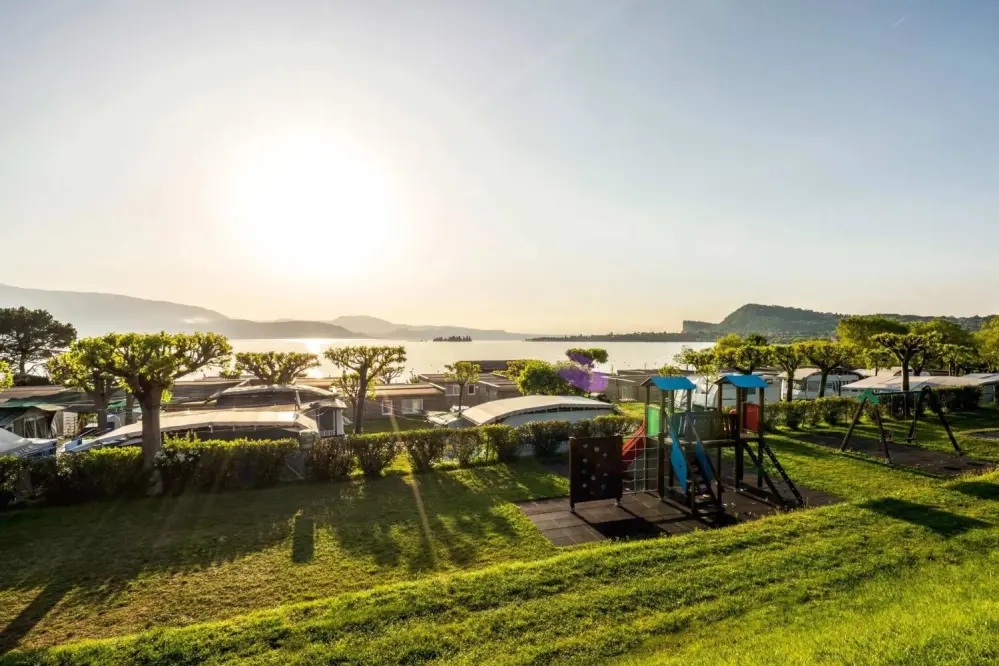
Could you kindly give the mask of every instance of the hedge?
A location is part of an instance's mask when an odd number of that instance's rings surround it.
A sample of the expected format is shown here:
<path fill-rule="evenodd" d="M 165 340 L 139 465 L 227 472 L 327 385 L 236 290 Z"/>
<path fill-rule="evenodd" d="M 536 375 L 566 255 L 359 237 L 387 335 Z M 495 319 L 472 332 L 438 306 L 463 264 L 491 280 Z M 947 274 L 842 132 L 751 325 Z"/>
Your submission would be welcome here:
<path fill-rule="evenodd" d="M 307 453 L 305 460 L 305 475 L 307 480 L 319 482 L 328 482 L 348 477 L 355 466 L 355 462 L 352 448 L 346 437 L 319 438 Z"/>
<path fill-rule="evenodd" d="M 155 466 L 161 473 L 165 492 L 175 494 L 190 490 L 205 491 L 217 491 L 268 487 L 276 485 L 289 455 L 300 449 L 298 443 L 292 439 L 272 440 L 257 440 L 203 441 L 193 438 L 171 438 L 167 437 L 162 450 L 157 454 Z"/>
<path fill-rule="evenodd" d="M 482 438 L 485 454 L 493 457 L 500 462 L 508 462 L 516 460 L 521 452 L 521 443 L 518 430 L 512 426 L 504 425 L 487 425 L 479 428 Z"/>
<path fill-rule="evenodd" d="M 558 446 L 570 438 L 570 425 L 568 421 L 562 420 L 531 422 L 521 425 L 518 430 L 522 442 L 532 449 L 536 457 L 543 459 L 553 457 L 557 452 Z M 582 434 L 585 428 L 577 423 L 572 427 L 577 436 L 586 436 Z"/>
<path fill-rule="evenodd" d="M 366 477 L 379 477 L 382 472 L 394 459 L 398 453 L 397 442 L 398 437 L 397 433 L 371 433 L 348 436 L 347 440 L 358 466 Z"/>
<path fill-rule="evenodd" d="M 769 431 L 778 426 L 796 430 L 804 424 L 810 427 L 815 427 L 822 423 L 835 426 L 843 423 L 852 417 L 858 403 L 853 398 L 839 397 L 829 397 L 811 400 L 800 400 L 789 402 L 777 402 L 767 404 L 765 408 L 765 426 Z"/>

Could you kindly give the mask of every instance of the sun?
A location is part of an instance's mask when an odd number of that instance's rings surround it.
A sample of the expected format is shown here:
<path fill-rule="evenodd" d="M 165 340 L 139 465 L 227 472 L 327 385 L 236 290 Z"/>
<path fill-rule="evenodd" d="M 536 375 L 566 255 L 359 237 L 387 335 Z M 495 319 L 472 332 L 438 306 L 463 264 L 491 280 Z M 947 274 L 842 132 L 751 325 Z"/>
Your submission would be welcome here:
<path fill-rule="evenodd" d="M 229 225 L 244 250 L 274 265 L 314 274 L 328 272 L 337 268 L 352 270 L 376 258 L 380 244 L 393 237 L 398 218 L 395 194 L 386 173 L 371 156 L 346 143 L 323 136 L 298 134 L 276 138 L 256 144 L 244 154 L 234 169 L 227 197 Z"/>

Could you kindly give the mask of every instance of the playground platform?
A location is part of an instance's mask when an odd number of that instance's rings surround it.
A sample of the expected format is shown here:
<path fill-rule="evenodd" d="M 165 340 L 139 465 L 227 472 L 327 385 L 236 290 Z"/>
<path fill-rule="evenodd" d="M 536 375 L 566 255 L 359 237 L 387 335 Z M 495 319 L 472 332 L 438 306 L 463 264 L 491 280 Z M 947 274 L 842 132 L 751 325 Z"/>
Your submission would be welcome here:
<path fill-rule="evenodd" d="M 892 465 L 942 477 L 951 477 L 970 472 L 980 473 L 996 467 L 994 463 L 963 456 L 947 451 L 932 450 L 899 442 L 890 442 L 889 447 Z M 877 438 L 855 434 L 850 441 L 851 450 L 878 459 L 883 459 L 883 448 Z M 804 433 L 795 433 L 794 438 L 810 443 L 839 450 L 843 436 L 838 434 Z"/>
<path fill-rule="evenodd" d="M 756 519 L 780 511 L 776 507 L 742 493 L 727 492 L 724 497 L 725 513 L 694 518 L 687 513 L 669 503 L 660 501 L 656 493 L 625 493 L 620 507 L 615 506 L 614 499 L 577 504 L 575 514 L 569 511 L 569 497 L 548 499 L 519 503 L 518 507 L 550 542 L 559 547 L 607 540 L 648 538 L 683 534 L 691 531 L 724 527 Z M 808 508 L 837 503 L 839 498 L 798 486 Z M 568 473 L 567 465 L 551 466 L 552 471 L 564 475 Z M 755 482 L 755 475 L 747 474 L 746 481 Z M 723 480 L 732 470 L 724 469 Z"/>

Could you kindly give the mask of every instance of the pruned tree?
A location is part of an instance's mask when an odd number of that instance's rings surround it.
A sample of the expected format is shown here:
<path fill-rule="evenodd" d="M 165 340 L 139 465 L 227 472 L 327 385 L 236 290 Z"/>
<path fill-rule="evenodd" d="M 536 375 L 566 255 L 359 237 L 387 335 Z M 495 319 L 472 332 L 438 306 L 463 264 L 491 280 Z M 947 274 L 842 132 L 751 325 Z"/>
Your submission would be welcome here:
<path fill-rule="evenodd" d="M 310 353 L 269 351 L 267 352 L 240 352 L 235 355 L 237 368 L 254 376 L 263 383 L 269 385 L 287 385 L 293 383 L 297 379 L 306 375 L 308 370 L 319 366 L 318 356 Z"/>
<path fill-rule="evenodd" d="M 999 370 L 999 315 L 984 322 L 980 331 L 975 334 L 976 346 L 977 346 L 979 355 L 984 365 L 991 371 Z"/>
<path fill-rule="evenodd" d="M 388 384 L 392 384 L 396 379 L 400 378 L 406 369 L 404 365 L 397 365 L 395 366 L 391 366 L 384 371 L 382 375 L 383 380 Z M 417 383 L 419 383 L 419 379 L 417 377 Z"/>
<path fill-rule="evenodd" d="M 144 463 L 147 470 L 152 470 L 156 454 L 161 450 L 160 410 L 164 395 L 173 385 L 175 380 L 210 365 L 219 365 L 233 350 L 225 337 L 215 333 L 169 334 L 164 332 L 153 334 L 130 333 L 126 334 L 109 333 L 86 343 L 80 348 L 87 350 L 82 359 L 86 366 L 115 377 L 133 394 L 139 403 L 142 416 L 142 444 Z"/>
<path fill-rule="evenodd" d="M 89 363 L 88 359 L 98 358 L 106 354 L 106 350 L 96 348 L 105 344 L 102 338 L 84 338 L 71 343 L 69 351 L 49 359 L 47 367 L 50 380 L 63 386 L 82 390 L 93 403 L 96 411 L 98 428 L 105 431 L 108 427 L 108 408 L 113 394 L 122 386 L 119 378 L 103 370 L 99 365 Z"/>
<path fill-rule="evenodd" d="M 919 334 L 928 334 L 935 333 L 938 337 L 938 343 L 942 345 L 956 345 L 966 347 L 973 347 L 975 343 L 975 337 L 973 332 L 966 329 L 959 324 L 950 320 L 937 318 L 926 322 L 917 322 L 912 324 L 908 332 Z"/>
<path fill-rule="evenodd" d="M 597 363 L 607 363 L 609 358 L 607 351 L 602 348 L 571 348 L 566 351 L 566 355 L 570 361 L 588 367 L 592 369 Z"/>
<path fill-rule="evenodd" d="M 824 397 L 828 375 L 835 369 L 842 367 L 852 359 L 853 351 L 851 347 L 847 345 L 827 340 L 812 340 L 800 344 L 800 349 L 805 358 L 820 371 L 820 377 L 819 398 Z"/>
<path fill-rule="evenodd" d="M 839 320 L 836 330 L 836 336 L 841 343 L 864 350 L 879 346 L 873 341 L 873 336 L 882 333 L 892 333 L 903 334 L 909 332 L 909 327 L 903 322 L 881 315 L 857 315 L 845 317 Z"/>
<path fill-rule="evenodd" d="M 861 350 L 856 354 L 867 368 L 873 369 L 876 377 L 882 369 L 890 369 L 896 361 L 896 356 L 883 347 L 879 346 L 869 348 Z"/>
<path fill-rule="evenodd" d="M 323 353 L 327 359 L 342 370 L 357 373 L 358 377 L 358 385 L 356 402 L 354 410 L 354 434 L 363 433 L 363 416 L 364 406 L 370 387 L 376 379 L 380 379 L 388 368 L 405 363 L 406 359 L 405 347 L 400 346 L 347 346 L 329 348 Z"/>
<path fill-rule="evenodd" d="M 715 348 L 715 355 L 719 366 L 731 368 L 742 374 L 751 374 L 756 370 L 767 365 L 772 362 L 773 346 L 769 344 L 764 336 L 752 335 L 743 340 L 733 334 L 720 339 Z"/>
<path fill-rule="evenodd" d="M 361 390 L 359 374 L 353 371 L 344 373 L 338 377 L 334 378 L 332 385 L 337 391 L 338 395 L 342 396 L 348 404 L 352 413 L 356 413 L 356 410 Z M 365 395 L 366 400 L 375 398 L 374 383 L 368 385 Z"/>
<path fill-rule="evenodd" d="M 24 307 L 16 308 L 0 308 L 0 359 L 7 361 L 17 372 L 18 378 L 27 375 L 35 365 L 43 363 L 68 347 L 72 341 L 76 339 L 76 330 L 72 325 L 59 322 L 47 311 L 42 309 L 30 310 Z"/>
<path fill-rule="evenodd" d="M 708 407 L 710 384 L 717 379 L 718 363 L 715 350 L 711 348 L 699 350 L 684 346 L 679 353 L 674 356 L 674 361 L 678 364 L 685 366 L 704 379 L 704 406 Z"/>
<path fill-rule="evenodd" d="M 13 374 L 9 365 L 6 361 L 0 360 L 0 389 L 6 389 L 13 385 Z"/>
<path fill-rule="evenodd" d="M 972 368 L 981 365 L 981 359 L 975 347 L 955 344 L 940 344 L 940 358 L 944 363 L 949 375 L 955 375 L 960 373 L 962 369 Z"/>
<path fill-rule="evenodd" d="M 793 402 L 793 396 L 795 375 L 798 369 L 803 366 L 806 360 L 801 348 L 800 344 L 788 344 L 784 345 L 774 345 L 772 353 L 773 361 L 787 375 L 787 386 L 784 397 L 786 402 Z"/>
<path fill-rule="evenodd" d="M 910 371 L 914 357 L 924 353 L 938 343 L 938 333 L 921 334 L 909 333 L 902 334 L 894 333 L 882 333 L 873 336 L 872 340 L 877 344 L 893 353 L 902 366 L 902 391 L 908 391 L 910 384 Z"/>
<path fill-rule="evenodd" d="M 457 384 L 459 388 L 458 401 L 458 411 L 461 412 L 466 385 L 478 383 L 481 372 L 481 365 L 466 361 L 459 361 L 453 364 L 445 365 L 445 382 L 452 384 Z"/>
<path fill-rule="evenodd" d="M 586 391 L 574 382 L 573 377 L 569 376 L 567 364 L 563 366 L 554 365 L 543 361 L 531 360 L 525 364 L 517 379 L 518 389 L 525 395 L 582 395 Z"/>

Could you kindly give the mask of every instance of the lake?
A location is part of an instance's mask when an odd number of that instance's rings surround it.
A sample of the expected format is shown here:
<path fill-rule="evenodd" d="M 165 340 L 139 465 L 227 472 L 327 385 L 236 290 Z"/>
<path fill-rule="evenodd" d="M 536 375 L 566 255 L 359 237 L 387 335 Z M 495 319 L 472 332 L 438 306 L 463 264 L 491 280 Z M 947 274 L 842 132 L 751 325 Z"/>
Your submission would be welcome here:
<path fill-rule="evenodd" d="M 405 347 L 407 355 L 406 370 L 400 381 L 405 381 L 411 371 L 420 373 L 443 372 L 446 364 L 462 360 L 490 360 L 535 359 L 554 362 L 566 360 L 565 351 L 572 346 L 605 348 L 608 352 L 609 362 L 598 369 L 603 370 L 658 368 L 667 363 L 674 363 L 673 358 L 685 345 L 698 349 L 708 347 L 713 343 L 626 342 L 586 343 L 511 341 L 436 342 L 424 341 L 420 342 L 372 339 L 239 339 L 230 341 L 236 352 L 258 352 L 271 351 L 316 353 L 320 356 L 322 367 L 309 373 L 314 376 L 339 375 L 341 371 L 322 357 L 323 350 L 332 346 L 363 345 L 400 345 Z"/>

